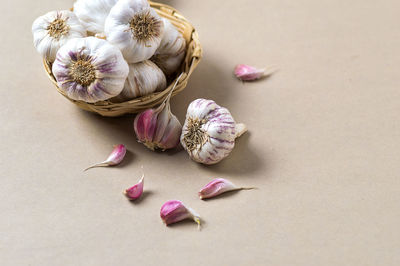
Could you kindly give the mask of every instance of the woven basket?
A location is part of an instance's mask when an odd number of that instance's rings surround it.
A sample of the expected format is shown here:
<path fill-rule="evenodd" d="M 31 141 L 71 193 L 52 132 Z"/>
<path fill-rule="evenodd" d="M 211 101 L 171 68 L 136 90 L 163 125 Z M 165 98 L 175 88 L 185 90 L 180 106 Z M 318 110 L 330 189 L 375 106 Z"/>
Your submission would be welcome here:
<path fill-rule="evenodd" d="M 88 103 L 83 101 L 79 101 L 71 99 L 57 86 L 57 83 L 52 73 L 51 63 L 44 60 L 44 66 L 49 78 L 57 88 L 58 92 L 81 108 L 88 111 L 97 113 L 104 116 L 114 117 L 129 113 L 138 113 L 146 109 L 151 108 L 162 103 L 172 89 L 177 77 L 182 74 L 172 94 L 174 96 L 185 88 L 190 76 L 200 61 L 202 56 L 202 51 L 197 32 L 195 30 L 191 24 L 175 9 L 167 5 L 149 1 L 150 4 L 160 16 L 169 19 L 174 26 L 181 32 L 186 41 L 187 45 L 186 55 L 180 70 L 177 74 L 175 79 L 171 81 L 170 85 L 163 91 L 140 97 L 120 103 L 114 103 L 107 100 L 94 103 Z"/>

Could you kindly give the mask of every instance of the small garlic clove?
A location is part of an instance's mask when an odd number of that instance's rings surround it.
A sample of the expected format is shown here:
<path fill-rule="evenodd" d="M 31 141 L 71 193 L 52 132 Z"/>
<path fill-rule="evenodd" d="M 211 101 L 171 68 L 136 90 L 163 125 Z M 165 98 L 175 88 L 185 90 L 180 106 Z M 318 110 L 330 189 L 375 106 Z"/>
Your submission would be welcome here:
<path fill-rule="evenodd" d="M 247 65 L 243 64 L 240 64 L 235 67 L 234 72 L 235 76 L 240 80 L 245 81 L 251 81 L 259 79 L 265 76 L 265 69 L 259 69 L 252 66 Z"/>
<path fill-rule="evenodd" d="M 124 145 L 123 144 L 119 144 L 115 146 L 113 150 L 106 160 L 100 163 L 98 163 L 89 167 L 84 170 L 85 171 L 89 169 L 97 167 L 110 166 L 118 165 L 124 158 L 126 153 L 126 149 Z"/>
<path fill-rule="evenodd" d="M 192 219 L 198 224 L 198 228 L 200 229 L 201 223 L 201 219 L 199 215 L 192 209 L 185 206 L 181 201 L 177 200 L 172 200 L 165 202 L 161 208 L 160 212 L 160 216 L 163 221 L 166 225 L 168 225 L 187 219 Z"/>
<path fill-rule="evenodd" d="M 215 197 L 226 192 L 238 190 L 248 189 L 252 189 L 254 188 L 250 188 L 238 187 L 228 180 L 222 178 L 218 178 L 216 179 L 215 179 L 210 182 L 200 190 L 198 194 L 200 198 L 200 199 L 204 199 L 211 198 Z"/>
<path fill-rule="evenodd" d="M 143 193 L 144 185 L 144 173 L 138 183 L 133 186 L 125 191 L 124 193 L 129 200 L 135 200 L 139 198 L 140 198 Z"/>

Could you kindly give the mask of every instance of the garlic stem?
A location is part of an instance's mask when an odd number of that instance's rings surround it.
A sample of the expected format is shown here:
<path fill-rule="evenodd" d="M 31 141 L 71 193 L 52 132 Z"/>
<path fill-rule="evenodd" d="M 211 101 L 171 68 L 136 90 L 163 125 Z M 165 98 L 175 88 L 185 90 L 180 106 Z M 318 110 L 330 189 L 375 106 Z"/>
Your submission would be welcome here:
<path fill-rule="evenodd" d="M 235 138 L 237 138 L 244 134 L 247 130 L 247 128 L 245 124 L 241 123 L 237 123 L 235 126 L 235 130 L 236 134 L 235 133 Z"/>
<path fill-rule="evenodd" d="M 98 163 L 88 167 L 89 168 L 84 169 L 84 171 L 86 171 L 92 168 L 99 167 L 104 167 L 109 166 L 109 162 L 105 161 L 104 162 Z"/>

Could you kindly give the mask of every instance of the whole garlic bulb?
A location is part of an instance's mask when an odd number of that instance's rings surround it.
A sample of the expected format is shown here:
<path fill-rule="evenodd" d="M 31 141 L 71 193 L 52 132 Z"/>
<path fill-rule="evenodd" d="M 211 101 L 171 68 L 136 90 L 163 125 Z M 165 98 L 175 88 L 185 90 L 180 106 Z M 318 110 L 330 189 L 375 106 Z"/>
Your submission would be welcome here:
<path fill-rule="evenodd" d="M 91 103 L 108 99 L 118 95 L 122 90 L 129 71 L 128 65 L 122 56 L 121 52 L 115 47 L 104 40 L 93 37 L 88 37 L 73 39 L 69 41 L 59 49 L 55 62 L 53 64 L 52 71 L 57 81 L 59 88 L 64 91 L 69 98 L 76 100 L 80 100 Z"/>
<path fill-rule="evenodd" d="M 55 60 L 58 49 L 70 39 L 84 37 L 86 36 L 86 31 L 75 14 L 66 10 L 61 11 L 51 11 L 44 15 L 39 17 L 33 22 L 32 29 L 34 45 L 38 52 L 47 60 L 51 62 Z"/>
<path fill-rule="evenodd" d="M 108 41 L 119 48 L 128 63 L 136 63 L 148 59 L 154 54 L 160 43 L 163 35 L 164 25 L 161 19 L 155 11 L 154 9 L 150 8 L 149 3 L 145 0 L 119 0 L 111 10 L 109 15 L 106 20 L 105 25 L 105 34 Z"/>
<path fill-rule="evenodd" d="M 93 34 L 100 33 L 104 32 L 104 24 L 107 17 L 111 9 L 116 3 L 119 0 L 77 0 L 74 4 L 74 12 L 79 19 L 86 30 Z"/>
<path fill-rule="evenodd" d="M 129 73 L 122 91 L 119 95 L 111 99 L 116 102 L 120 102 L 132 99 L 138 97 L 147 95 L 156 91 L 161 91 L 165 89 L 167 84 L 166 78 L 164 74 L 158 66 L 149 60 L 146 60 L 142 62 L 129 64 Z"/>
<path fill-rule="evenodd" d="M 154 62 L 161 68 L 166 75 L 170 75 L 174 73 L 178 69 L 181 64 L 185 54 L 186 48 L 186 42 L 182 35 L 172 24 L 168 19 L 162 18 L 164 25 L 164 34 L 160 44 L 154 55 L 151 59 Z"/>
<path fill-rule="evenodd" d="M 235 139 L 245 132 L 247 130 L 245 124 L 236 124 L 229 111 L 225 108 L 221 107 L 211 100 L 201 99 L 197 99 L 190 104 L 188 108 L 180 139 L 182 145 L 194 161 L 205 164 L 213 164 L 217 163 L 229 155 L 235 144 Z"/>

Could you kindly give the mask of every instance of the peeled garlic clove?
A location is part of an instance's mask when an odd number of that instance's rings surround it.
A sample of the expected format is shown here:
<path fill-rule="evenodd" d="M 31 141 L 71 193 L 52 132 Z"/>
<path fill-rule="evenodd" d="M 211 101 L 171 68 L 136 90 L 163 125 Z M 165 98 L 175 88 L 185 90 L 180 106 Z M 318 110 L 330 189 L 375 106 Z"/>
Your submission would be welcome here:
<path fill-rule="evenodd" d="M 157 91 L 161 91 L 165 89 L 167 84 L 166 78 L 164 74 L 158 66 L 152 62 L 148 60 L 142 62 L 129 64 L 129 73 L 122 91 L 119 95 L 111 99 L 116 102 L 120 102 L 130 100 L 134 98 L 147 95 Z"/>
<path fill-rule="evenodd" d="M 122 161 L 125 156 L 126 152 L 126 149 L 124 145 L 122 144 L 115 145 L 113 150 L 106 160 L 100 163 L 98 163 L 89 167 L 84 170 L 85 171 L 92 168 L 106 166 L 112 166 L 117 165 Z"/>
<path fill-rule="evenodd" d="M 144 185 L 144 173 L 138 183 L 133 186 L 125 191 L 124 194 L 127 195 L 125 196 L 131 200 L 135 200 L 139 198 L 140 198 L 143 193 Z"/>
<path fill-rule="evenodd" d="M 198 194 L 200 198 L 200 199 L 204 199 L 211 198 L 217 196 L 226 192 L 245 189 L 252 189 L 254 188 L 250 188 L 238 187 L 228 180 L 222 178 L 219 178 L 215 179 L 210 182 L 200 190 Z"/>
<path fill-rule="evenodd" d="M 197 162 L 205 164 L 213 164 L 217 163 L 229 155 L 235 144 L 235 139 L 247 130 L 245 124 L 236 124 L 230 112 L 225 108 L 221 107 L 211 100 L 201 99 L 197 99 L 190 104 L 187 111 L 185 122 L 183 126 L 180 141 L 182 145 L 192 159 Z"/>
<path fill-rule="evenodd" d="M 243 81 L 250 81 L 259 79 L 265 75 L 265 69 L 258 69 L 252 66 L 247 65 L 243 64 L 240 64 L 235 67 L 234 73 L 237 78 Z"/>
<path fill-rule="evenodd" d="M 172 200 L 165 202 L 161 208 L 160 212 L 160 216 L 164 223 L 167 225 L 181 221 L 187 219 L 193 219 L 198 225 L 199 230 L 200 228 L 201 222 L 199 214 L 198 214 L 192 209 L 185 206 L 181 201 L 175 200 Z"/>
<path fill-rule="evenodd" d="M 186 48 L 186 42 L 182 35 L 172 24 L 168 19 L 162 18 L 164 25 L 164 34 L 160 44 L 154 55 L 151 59 L 154 62 L 161 68 L 166 75 L 170 75 L 177 71 L 181 64 L 185 54 Z"/>
<path fill-rule="evenodd" d="M 149 3 L 145 0 L 119 0 L 111 10 L 109 15 L 106 20 L 105 25 L 105 32 L 108 41 L 120 49 L 125 59 L 129 63 L 136 63 L 150 58 L 155 52 L 161 41 L 164 30 L 164 25 L 161 19 L 154 9 L 150 8 Z"/>
<path fill-rule="evenodd" d="M 32 29 L 34 45 L 38 52 L 47 60 L 51 62 L 55 61 L 57 50 L 70 39 L 85 37 L 86 35 L 86 31 L 75 14 L 66 10 L 62 11 L 51 11 L 44 15 L 39 17 L 33 22 Z"/>
<path fill-rule="evenodd" d="M 115 47 L 104 40 L 93 37 L 86 37 L 88 38 L 73 39 L 69 41 L 59 49 L 56 60 L 53 65 L 52 70 L 54 76 L 60 89 L 70 98 L 76 100 L 81 100 L 87 102 L 92 103 L 108 99 L 118 95 L 122 90 L 129 71 L 128 65 L 122 56 L 121 52 Z"/>
<path fill-rule="evenodd" d="M 100 33 L 104 32 L 104 23 L 111 9 L 115 4 L 119 0 L 77 0 L 74 4 L 74 12 L 79 19 L 86 30 L 93 34 Z"/>

